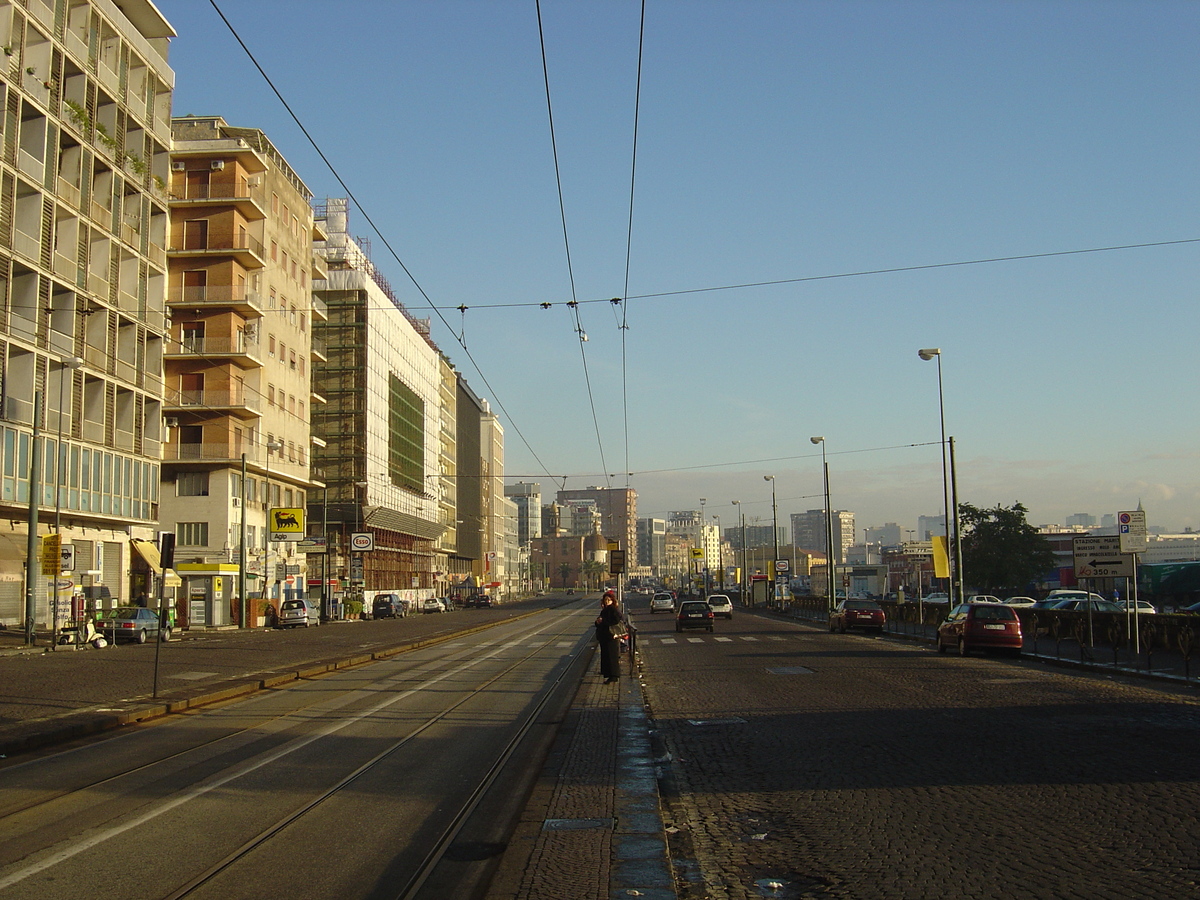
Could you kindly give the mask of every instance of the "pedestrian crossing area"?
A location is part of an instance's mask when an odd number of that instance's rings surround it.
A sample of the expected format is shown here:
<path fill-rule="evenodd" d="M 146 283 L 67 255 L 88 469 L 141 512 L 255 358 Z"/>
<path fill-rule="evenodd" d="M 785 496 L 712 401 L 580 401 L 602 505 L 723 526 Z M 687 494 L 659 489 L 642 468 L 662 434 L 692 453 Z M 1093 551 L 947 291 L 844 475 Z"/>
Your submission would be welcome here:
<path fill-rule="evenodd" d="M 803 639 L 808 636 L 797 635 L 793 636 L 777 635 L 741 635 L 733 636 L 716 634 L 694 635 L 680 635 L 664 636 L 639 634 L 637 639 L 639 645 L 655 644 L 668 645 L 674 645 L 682 643 L 703 643 L 712 642 L 716 643 L 757 642 L 789 642 L 794 641 L 798 638 Z"/>

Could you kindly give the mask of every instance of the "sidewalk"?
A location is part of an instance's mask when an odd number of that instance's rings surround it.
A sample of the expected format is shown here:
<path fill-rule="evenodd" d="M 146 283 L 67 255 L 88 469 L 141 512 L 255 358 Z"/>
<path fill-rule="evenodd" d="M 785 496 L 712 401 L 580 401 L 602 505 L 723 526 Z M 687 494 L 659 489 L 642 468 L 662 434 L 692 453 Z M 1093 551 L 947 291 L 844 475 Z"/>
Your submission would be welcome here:
<path fill-rule="evenodd" d="M 677 900 L 660 809 L 655 767 L 640 678 L 623 676 L 618 685 L 605 684 L 599 675 L 589 671 L 563 725 L 487 895 L 488 900 L 607 900 L 611 897 L 637 896 L 649 900 Z"/>

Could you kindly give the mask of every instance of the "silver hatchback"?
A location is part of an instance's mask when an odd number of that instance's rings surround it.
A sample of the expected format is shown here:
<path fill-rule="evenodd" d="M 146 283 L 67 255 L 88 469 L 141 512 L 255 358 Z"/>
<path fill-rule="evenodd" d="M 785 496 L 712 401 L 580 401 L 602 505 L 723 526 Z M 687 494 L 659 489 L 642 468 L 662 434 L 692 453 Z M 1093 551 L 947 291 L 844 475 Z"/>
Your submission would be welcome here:
<path fill-rule="evenodd" d="M 316 604 L 304 599 L 289 599 L 283 601 L 276 620 L 276 626 L 280 628 L 316 625 L 320 625 L 320 614 Z"/>

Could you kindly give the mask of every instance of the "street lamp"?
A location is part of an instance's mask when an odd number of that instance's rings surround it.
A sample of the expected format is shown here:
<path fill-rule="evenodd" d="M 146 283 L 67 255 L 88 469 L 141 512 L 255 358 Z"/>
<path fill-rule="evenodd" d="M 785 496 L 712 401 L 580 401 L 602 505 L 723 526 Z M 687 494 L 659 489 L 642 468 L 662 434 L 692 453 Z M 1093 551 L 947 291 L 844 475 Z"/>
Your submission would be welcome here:
<path fill-rule="evenodd" d="M 725 573 L 723 558 L 723 537 L 721 527 L 720 515 L 714 514 L 713 518 L 717 521 L 718 532 L 719 580 L 721 590 L 724 591 L 725 585 L 724 581 Z"/>
<path fill-rule="evenodd" d="M 823 468 L 825 503 L 826 518 L 825 529 L 827 564 L 827 607 L 831 611 L 835 605 L 835 570 L 833 550 L 832 510 L 830 496 L 829 471 L 826 456 L 826 444 L 823 436 L 814 436 L 809 439 L 813 444 L 821 446 Z"/>
<path fill-rule="evenodd" d="M 941 437 L 941 449 L 943 476 L 944 508 L 944 522 L 947 556 L 950 557 L 951 535 L 950 521 L 951 523 L 949 481 L 946 453 L 946 437 L 941 356 L 940 348 L 928 348 L 917 351 L 920 358 L 925 361 L 937 358 L 939 409 Z M 951 569 L 950 590 L 951 600 L 956 598 L 955 581 L 960 579 L 960 574 L 957 569 L 957 559 Z"/>
<path fill-rule="evenodd" d="M 707 565 L 708 561 L 705 537 L 704 510 L 706 502 L 706 498 L 700 497 L 701 513 L 698 530 L 698 543 L 703 555 L 698 562 L 699 575 L 701 576 L 701 597 L 706 596 L 708 586 L 707 581 Z"/>
<path fill-rule="evenodd" d="M 272 452 L 279 452 L 284 446 L 283 441 L 269 440 L 265 445 L 266 452 L 265 465 L 265 485 L 264 508 L 266 526 L 264 536 L 263 582 L 262 599 L 267 601 L 270 587 L 270 546 L 271 522 L 270 515 L 271 501 L 270 456 Z"/>
<path fill-rule="evenodd" d="M 748 605 L 748 600 L 745 588 L 746 582 L 747 560 L 747 554 L 745 528 L 745 519 L 743 511 L 742 513 L 741 501 L 735 500 L 731 503 L 738 507 L 738 513 L 740 522 L 741 536 L 740 540 L 742 553 L 741 577 L 739 580 L 739 592 L 741 596 L 741 601 L 743 605 Z"/>
<path fill-rule="evenodd" d="M 84 360 L 78 357 L 71 357 L 61 361 L 59 377 L 59 394 L 55 476 L 55 515 L 54 530 L 57 535 L 60 531 L 61 497 L 61 473 L 66 464 L 65 455 L 62 448 L 64 408 L 64 387 L 70 372 L 79 368 L 84 364 Z M 57 599 L 57 585 L 54 598 Z"/>
<path fill-rule="evenodd" d="M 764 475 L 764 480 L 771 482 L 772 502 L 772 513 L 774 552 L 774 556 L 772 560 L 770 570 L 772 574 L 772 588 L 770 605 L 773 606 L 778 590 L 778 577 L 777 564 L 779 556 L 777 513 L 775 478 L 773 475 Z"/>

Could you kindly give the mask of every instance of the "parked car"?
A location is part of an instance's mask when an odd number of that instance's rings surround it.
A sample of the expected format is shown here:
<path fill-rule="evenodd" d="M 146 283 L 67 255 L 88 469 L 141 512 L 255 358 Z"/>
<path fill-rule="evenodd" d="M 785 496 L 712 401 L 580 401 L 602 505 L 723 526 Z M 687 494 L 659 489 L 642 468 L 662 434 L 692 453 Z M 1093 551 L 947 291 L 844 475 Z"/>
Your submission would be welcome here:
<path fill-rule="evenodd" d="M 1123 606 L 1117 603 L 1091 595 L 1096 599 L 1069 598 L 1060 600 L 1051 609 L 1058 611 L 1088 611 L 1089 607 L 1092 612 L 1117 613 L 1125 612 Z"/>
<path fill-rule="evenodd" d="M 404 618 L 407 613 L 407 605 L 396 593 L 375 594 L 372 604 L 372 614 L 374 619 L 387 618 Z"/>
<path fill-rule="evenodd" d="M 1200 614 L 1200 602 L 1197 602 L 1177 610 L 1177 613 L 1186 614 Z"/>
<path fill-rule="evenodd" d="M 1158 610 L 1150 603 L 1144 600 L 1140 600 L 1134 601 L 1130 599 L 1126 599 L 1121 605 L 1124 612 L 1130 612 L 1138 614 L 1157 614 Z"/>
<path fill-rule="evenodd" d="M 706 599 L 715 616 L 722 616 L 730 620 L 733 618 L 733 606 L 729 596 L 722 594 L 712 594 Z"/>
<path fill-rule="evenodd" d="M 424 614 L 433 613 L 441 613 L 446 612 L 446 607 L 443 601 L 438 598 L 431 597 L 424 600 L 422 604 L 422 610 Z"/>
<path fill-rule="evenodd" d="M 938 604 L 949 604 L 950 600 L 949 594 L 944 592 L 933 592 L 924 596 L 923 603 Z"/>
<path fill-rule="evenodd" d="M 154 609 L 132 606 L 123 606 L 115 609 L 99 623 L 99 630 L 114 643 L 118 641 L 130 641 L 143 644 L 151 637 L 160 638 L 160 628 L 158 614 Z M 164 642 L 170 639 L 170 628 L 162 631 L 161 638 Z"/>
<path fill-rule="evenodd" d="M 1001 599 L 992 595 L 973 595 L 967 598 L 966 602 L 971 603 L 1002 603 Z"/>
<path fill-rule="evenodd" d="M 875 601 L 860 599 L 849 599 L 839 602 L 829 616 L 829 631 L 844 633 L 853 627 L 883 633 L 886 622 L 886 613 Z"/>
<path fill-rule="evenodd" d="M 1097 593 L 1074 589 L 1055 589 L 1048 593 L 1045 600 L 1059 602 L 1070 599 L 1075 600 L 1082 600 L 1089 599 L 1097 601 L 1104 601 L 1103 597 Z"/>
<path fill-rule="evenodd" d="M 965 656 L 974 650 L 1004 650 L 1015 656 L 1020 656 L 1023 643 L 1020 619 L 1014 609 L 1004 604 L 966 603 L 955 607 L 937 629 L 937 652 L 944 653 L 948 647 L 957 647 L 959 654 Z"/>
<path fill-rule="evenodd" d="M 468 596 L 463 602 L 463 608 L 490 608 L 493 604 L 492 598 L 485 594 L 474 594 Z"/>
<path fill-rule="evenodd" d="M 674 612 L 674 599 L 670 593 L 666 592 L 658 592 L 653 595 L 650 602 L 650 610 L 651 614 L 661 611 Z"/>
<path fill-rule="evenodd" d="M 1036 611 L 1042 611 L 1051 609 L 1063 600 L 1061 597 L 1048 597 L 1035 601 L 1029 608 Z"/>
<path fill-rule="evenodd" d="M 714 632 L 714 614 L 712 609 L 706 601 L 700 600 L 690 600 L 681 602 L 676 619 L 676 631 L 680 632 L 685 628 L 704 628 L 710 632 Z"/>
<path fill-rule="evenodd" d="M 320 615 L 318 605 L 305 599 L 288 599 L 283 601 L 276 617 L 276 627 L 279 628 L 304 626 L 305 627 L 320 625 Z"/>
<path fill-rule="evenodd" d="M 1027 596 L 1013 596 L 1001 601 L 1009 606 L 1019 608 L 1027 608 L 1034 607 L 1036 603 L 1035 599 Z"/>

